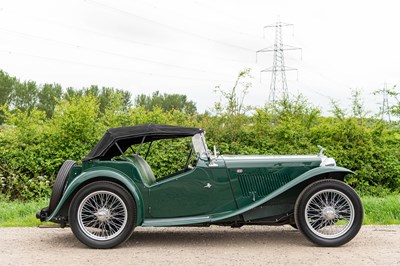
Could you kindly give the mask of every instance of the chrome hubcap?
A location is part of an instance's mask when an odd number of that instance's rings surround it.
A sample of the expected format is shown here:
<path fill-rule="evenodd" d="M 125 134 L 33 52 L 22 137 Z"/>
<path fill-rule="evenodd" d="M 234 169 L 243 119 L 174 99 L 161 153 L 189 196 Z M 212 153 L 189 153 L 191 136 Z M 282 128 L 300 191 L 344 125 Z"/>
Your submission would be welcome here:
<path fill-rule="evenodd" d="M 336 212 L 334 208 L 330 206 L 323 208 L 322 211 L 322 215 L 325 220 L 331 220 L 335 219 L 336 215 Z"/>
<path fill-rule="evenodd" d="M 100 222 L 104 222 L 108 221 L 111 217 L 111 215 L 110 210 L 105 208 L 101 208 L 98 212 L 94 213 L 94 214 Z"/>

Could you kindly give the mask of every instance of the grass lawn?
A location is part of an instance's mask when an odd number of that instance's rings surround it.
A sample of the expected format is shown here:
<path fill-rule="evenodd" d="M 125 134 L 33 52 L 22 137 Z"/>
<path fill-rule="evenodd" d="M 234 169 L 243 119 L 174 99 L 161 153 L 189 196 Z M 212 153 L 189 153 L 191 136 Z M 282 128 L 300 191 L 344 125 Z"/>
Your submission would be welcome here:
<path fill-rule="evenodd" d="M 49 200 L 47 199 L 40 199 L 42 200 L 25 202 L 17 201 L 6 201 L 0 200 L 0 227 L 27 227 L 40 225 L 41 223 L 36 217 L 36 211 L 41 209 L 46 206 L 48 206 Z"/>
<path fill-rule="evenodd" d="M 379 197 L 367 196 L 361 197 L 364 207 L 365 215 L 364 220 L 364 224 L 400 224 L 400 194 L 395 195 L 388 195 L 384 197 Z"/>
<path fill-rule="evenodd" d="M 36 219 L 35 215 L 36 211 L 48 205 L 49 199 L 42 199 L 37 201 L 22 202 L 16 201 L 8 201 L 0 200 L 0 227 L 24 227 L 37 226 L 43 223 Z M 395 194 L 393 195 L 388 195 L 383 197 L 363 196 L 361 197 L 364 207 L 365 212 L 364 225 L 377 224 L 385 225 L 390 224 L 400 224 L 400 194 Z"/>

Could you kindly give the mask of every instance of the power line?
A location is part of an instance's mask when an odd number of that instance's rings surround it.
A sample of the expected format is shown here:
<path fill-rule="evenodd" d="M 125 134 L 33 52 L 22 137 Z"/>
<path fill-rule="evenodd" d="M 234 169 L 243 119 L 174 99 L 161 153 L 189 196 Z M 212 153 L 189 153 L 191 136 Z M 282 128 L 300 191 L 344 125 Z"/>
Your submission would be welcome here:
<path fill-rule="evenodd" d="M 151 23 L 156 24 L 162 27 L 167 28 L 171 30 L 179 32 L 199 38 L 208 41 L 217 43 L 237 49 L 248 51 L 253 51 L 252 49 L 236 45 L 222 41 L 213 39 L 199 34 L 181 29 L 176 27 L 161 23 L 157 21 L 140 16 L 128 11 L 124 10 L 104 4 L 93 0 L 82 0 L 88 3 L 102 8 L 108 10 L 122 14 L 135 17 L 148 22 Z"/>
<path fill-rule="evenodd" d="M 60 44 L 69 46 L 75 48 L 88 50 L 119 57 L 126 58 L 132 60 L 141 61 L 149 63 L 161 65 L 175 68 L 198 72 L 205 73 L 223 75 L 228 75 L 224 73 L 211 72 L 199 69 L 188 67 L 171 64 L 138 57 L 120 54 L 119 53 L 111 52 L 95 48 L 88 47 L 80 45 L 53 39 L 36 35 L 14 31 L 2 28 L 0 28 L 1 31 L 3 31 L 24 36 L 24 37 L 28 37 L 42 40 L 47 41 L 54 42 Z"/>
<path fill-rule="evenodd" d="M 242 35 L 256 39 L 260 39 L 260 36 L 255 35 L 240 31 L 239 31 L 226 27 L 216 24 L 211 25 L 215 28 L 216 27 L 221 29 L 225 31 L 229 31 L 233 33 Z M 171 11 L 170 9 L 166 11 L 169 13 L 173 13 L 182 17 L 188 18 L 192 21 L 196 20 L 197 21 L 203 24 L 205 23 L 209 23 L 209 22 L 204 20 L 202 21 L 198 19 L 196 19 L 192 17 L 187 17 L 184 13 L 173 11 Z M 152 7 L 153 8 L 161 10 L 163 9 L 154 4 L 150 3 L 149 2 L 149 1 L 144 0 L 140 0 L 142 3 Z M 209 7 L 211 8 L 207 8 L 208 11 L 213 7 Z M 236 20 L 239 18 L 235 17 L 233 18 Z M 199 6 L 202 6 L 197 4 L 199 3 L 195 3 Z"/>
<path fill-rule="evenodd" d="M 186 53 L 184 54 L 189 54 L 203 58 L 209 55 L 209 53 L 200 53 L 193 50 L 185 50 L 168 47 L 163 46 L 152 43 L 138 41 L 127 38 L 122 37 L 117 35 L 82 27 L 82 24 L 78 27 L 73 25 L 68 25 L 64 23 L 57 21 L 46 19 L 44 17 L 40 17 L 32 15 L 25 15 L 24 17 L 29 18 L 40 21 L 48 25 L 57 25 L 77 31 L 85 32 L 98 35 L 103 37 L 107 37 L 111 39 L 117 39 L 122 41 L 131 43 L 137 45 L 148 47 L 151 47 L 179 54 Z M 249 56 L 249 60 L 243 60 L 212 55 L 210 58 L 223 61 L 227 61 L 239 63 L 251 63 L 252 61 Z M 210 41 L 214 41 L 211 38 Z M 246 50 L 251 50 L 250 48 Z"/>
<path fill-rule="evenodd" d="M 158 45 L 151 43 L 143 42 L 139 42 L 131 39 L 125 38 L 115 35 L 102 32 L 90 29 L 85 28 L 81 28 L 70 25 L 68 25 L 61 23 L 52 21 L 51 23 L 60 25 L 60 26 L 68 28 L 79 31 L 87 32 L 98 35 L 103 37 L 105 36 L 112 39 L 117 39 L 126 42 L 132 43 L 138 45 L 147 47 L 151 47 L 167 51 L 174 52 L 178 54 L 183 54 L 181 53 L 196 55 L 194 56 L 199 56 L 203 57 L 207 55 L 208 54 L 203 53 L 199 53 L 195 52 L 192 50 L 191 51 L 173 48 L 166 47 Z M 212 56 L 212 58 L 225 61 L 240 62 L 248 62 L 246 61 L 229 58 L 227 58 L 216 56 Z"/>
<path fill-rule="evenodd" d="M 189 54 L 203 58 L 209 54 L 196 52 L 193 50 L 189 50 L 191 51 L 162 46 L 151 43 L 138 41 L 107 33 L 86 28 L 78 27 L 72 25 L 68 25 L 57 21 L 49 20 L 45 20 L 44 21 L 42 17 L 28 16 L 33 19 L 40 20 L 47 24 L 56 24 L 62 27 L 71 29 L 76 31 L 85 32 L 101 36 L 102 37 L 107 37 L 111 39 L 117 39 L 122 41 L 131 43 L 137 45 L 148 47 L 151 47 L 179 54 L 186 53 L 184 54 Z M 227 61 L 239 63 L 249 63 L 251 62 L 250 58 L 248 61 L 230 58 L 227 58 L 213 55 L 210 58 L 223 61 Z"/>
<path fill-rule="evenodd" d="M 225 82 L 232 82 L 232 80 L 222 80 L 216 79 L 202 78 L 198 77 L 194 78 L 183 76 L 169 75 L 161 73 L 153 73 L 134 70 L 130 69 L 115 67 L 106 66 L 98 65 L 87 63 L 75 61 L 59 58 L 50 57 L 21 52 L 16 51 L 6 50 L 0 49 L 0 52 L 11 54 L 15 54 L 42 59 L 44 60 L 57 61 L 66 63 L 70 64 L 79 65 L 87 67 L 103 69 L 107 69 L 127 72 L 150 76 L 156 76 L 168 78 L 172 78 L 184 80 L 206 81 Z"/>

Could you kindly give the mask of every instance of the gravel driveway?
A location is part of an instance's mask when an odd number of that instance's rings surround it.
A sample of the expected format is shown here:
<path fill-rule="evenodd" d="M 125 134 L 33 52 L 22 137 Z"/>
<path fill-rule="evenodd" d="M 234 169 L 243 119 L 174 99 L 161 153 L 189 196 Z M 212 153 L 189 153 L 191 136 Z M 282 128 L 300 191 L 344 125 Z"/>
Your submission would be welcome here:
<path fill-rule="evenodd" d="M 299 231 L 287 226 L 274 227 L 246 226 L 239 229 L 213 226 L 209 228 L 137 228 L 131 239 L 117 248 L 110 250 L 96 250 L 87 248 L 76 239 L 69 228 L 0 228 L 0 265 L 133 265 L 269 265 L 287 265 L 400 265 L 400 226 L 363 226 L 357 237 L 344 246 L 336 248 L 321 248 L 310 243 Z"/>

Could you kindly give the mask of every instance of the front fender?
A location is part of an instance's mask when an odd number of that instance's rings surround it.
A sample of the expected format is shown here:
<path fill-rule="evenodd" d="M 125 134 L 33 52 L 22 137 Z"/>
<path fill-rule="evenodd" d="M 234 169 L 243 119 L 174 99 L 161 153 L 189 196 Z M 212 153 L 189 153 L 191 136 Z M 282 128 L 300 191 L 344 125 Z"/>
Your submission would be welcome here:
<path fill-rule="evenodd" d="M 346 175 L 354 172 L 348 169 L 341 167 L 333 166 L 320 167 L 314 168 L 304 173 L 286 184 L 278 189 L 274 191 L 265 197 L 251 204 L 232 212 L 222 214 L 218 214 L 212 217 L 211 221 L 213 222 L 229 218 L 241 214 L 259 206 L 265 203 L 281 194 L 299 184 L 303 182 L 316 176 L 319 176 L 327 174 L 339 174 L 340 179 Z"/>
<path fill-rule="evenodd" d="M 123 184 L 128 190 L 131 194 L 135 200 L 137 207 L 137 225 L 142 224 L 143 220 L 144 207 L 143 202 L 140 191 L 136 185 L 128 176 L 121 172 L 109 169 L 105 167 L 100 169 L 99 168 L 84 172 L 75 178 L 67 187 L 62 197 L 55 210 L 47 217 L 46 221 L 49 221 L 56 217 L 61 209 L 71 196 L 73 195 L 77 188 L 88 181 L 92 180 L 95 181 L 95 179 L 100 177 L 118 181 L 118 182 Z"/>

